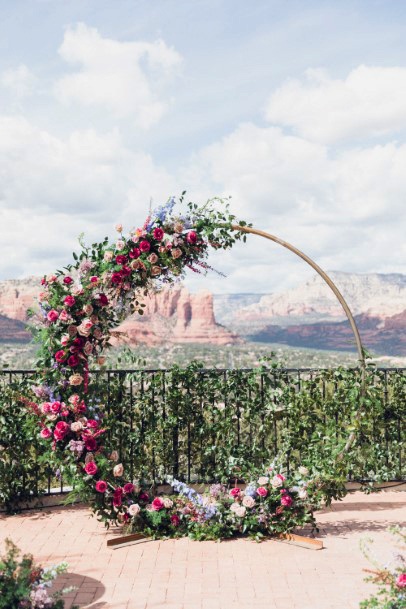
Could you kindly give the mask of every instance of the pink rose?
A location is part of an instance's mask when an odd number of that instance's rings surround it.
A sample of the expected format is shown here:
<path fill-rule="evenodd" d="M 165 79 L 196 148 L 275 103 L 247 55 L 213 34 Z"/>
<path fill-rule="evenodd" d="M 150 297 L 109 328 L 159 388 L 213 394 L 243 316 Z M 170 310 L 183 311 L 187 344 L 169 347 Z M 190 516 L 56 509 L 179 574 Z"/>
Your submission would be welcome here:
<path fill-rule="evenodd" d="M 180 518 L 177 514 L 173 514 L 171 517 L 171 522 L 172 526 L 178 527 L 180 523 Z"/>
<path fill-rule="evenodd" d="M 69 285 L 73 283 L 73 279 L 69 276 L 65 276 L 67 277 L 64 277 L 63 282 L 64 284 Z"/>
<path fill-rule="evenodd" d="M 54 431 L 54 437 L 57 441 L 62 440 L 63 440 L 65 436 L 68 432 L 70 428 L 68 424 L 67 423 L 63 421 L 59 421 L 56 425 Z"/>
<path fill-rule="evenodd" d="M 86 337 L 88 337 L 90 333 L 93 326 L 93 322 L 89 319 L 85 318 L 82 322 L 78 327 L 77 330 L 80 335 Z"/>
<path fill-rule="evenodd" d="M 99 425 L 99 424 L 96 420 L 92 419 L 88 419 L 87 423 L 87 427 L 93 429 L 97 429 Z"/>
<path fill-rule="evenodd" d="M 105 481 L 101 480 L 99 480 L 98 482 L 97 480 L 95 487 L 97 492 L 104 493 L 106 492 L 107 488 L 107 484 Z"/>
<path fill-rule="evenodd" d="M 86 315 L 91 315 L 93 312 L 93 306 L 89 303 L 88 303 L 84 305 L 83 310 Z"/>
<path fill-rule="evenodd" d="M 171 250 L 171 254 L 174 259 L 177 259 L 182 256 L 182 250 L 178 248 L 176 248 Z"/>
<path fill-rule="evenodd" d="M 229 493 L 230 497 L 235 498 L 239 497 L 240 493 L 241 493 L 241 489 L 237 487 L 231 489 Z"/>
<path fill-rule="evenodd" d="M 71 424 L 71 431 L 75 432 L 76 433 L 82 430 L 83 429 L 83 425 L 80 421 L 76 421 L 72 423 Z"/>
<path fill-rule="evenodd" d="M 120 251 L 124 249 L 125 245 L 125 242 L 122 240 L 117 240 L 116 245 L 116 249 Z"/>
<path fill-rule="evenodd" d="M 115 225 L 115 230 L 120 233 L 122 233 L 123 229 L 123 225 L 120 223 L 119 223 Z"/>
<path fill-rule="evenodd" d="M 153 230 L 153 236 L 155 240 L 160 241 L 162 240 L 164 235 L 164 231 L 159 227 L 158 227 Z"/>
<path fill-rule="evenodd" d="M 70 295 L 67 295 L 64 300 L 64 304 L 69 307 L 73 306 L 75 303 L 76 302 L 74 296 Z"/>
<path fill-rule="evenodd" d="M 399 574 L 396 580 L 396 586 L 399 588 L 405 588 L 406 586 L 406 572 L 404 572 Z"/>
<path fill-rule="evenodd" d="M 58 319 L 59 315 L 58 311 L 57 311 L 53 309 L 48 312 L 47 317 L 48 321 L 53 322 L 54 322 Z"/>
<path fill-rule="evenodd" d="M 94 475 L 97 473 L 98 469 L 98 468 L 95 462 L 93 461 L 89 461 L 85 466 L 85 472 L 89 475 Z"/>
<path fill-rule="evenodd" d="M 283 505 L 285 507 L 289 507 L 292 505 L 293 501 L 293 500 L 291 496 L 287 494 L 283 494 L 281 498 L 281 505 Z"/>
<path fill-rule="evenodd" d="M 75 406 L 80 402 L 80 396 L 77 394 L 73 394 L 69 397 L 68 402 Z"/>
<path fill-rule="evenodd" d="M 127 261 L 127 256 L 122 254 L 121 255 L 117 255 L 115 259 L 116 263 L 120 265 L 124 265 Z"/>
<path fill-rule="evenodd" d="M 148 261 L 152 264 L 154 264 L 158 261 L 158 257 L 155 253 L 151 253 L 148 257 Z"/>
<path fill-rule="evenodd" d="M 256 491 L 259 496 L 263 498 L 265 498 L 267 496 L 268 492 L 266 488 L 262 487 L 258 487 Z"/>
<path fill-rule="evenodd" d="M 130 494 L 134 491 L 135 487 L 132 483 L 126 483 L 123 488 L 125 494 Z"/>
<path fill-rule="evenodd" d="M 38 296 L 38 301 L 41 302 L 47 301 L 50 295 L 48 292 L 40 292 Z"/>
<path fill-rule="evenodd" d="M 186 235 L 186 239 L 189 244 L 194 245 L 196 244 L 197 240 L 197 234 L 195 231 L 191 231 Z"/>
<path fill-rule="evenodd" d="M 57 276 L 53 274 L 51 274 L 47 276 L 47 280 L 49 283 L 53 283 L 57 281 Z"/>
<path fill-rule="evenodd" d="M 60 342 L 62 346 L 67 346 L 70 341 L 70 336 L 68 334 L 64 334 L 61 338 L 61 340 Z"/>
<path fill-rule="evenodd" d="M 86 356 L 91 354 L 93 350 L 93 346 L 91 342 L 86 342 L 84 346 L 83 350 Z"/>
<path fill-rule="evenodd" d="M 64 323 L 69 321 L 71 318 L 71 317 L 67 311 L 63 309 L 60 314 L 59 317 L 60 321 L 64 322 Z"/>
<path fill-rule="evenodd" d="M 152 510 L 157 511 L 159 511 L 164 508 L 164 502 L 160 497 L 156 497 L 152 502 L 151 507 L 152 505 Z"/>
<path fill-rule="evenodd" d="M 61 402 L 57 401 L 55 401 L 51 403 L 50 407 L 50 411 L 54 414 L 58 414 L 60 411 L 62 407 Z"/>
<path fill-rule="evenodd" d="M 67 356 L 63 350 L 58 350 L 55 354 L 55 360 L 59 363 L 63 363 L 66 359 Z"/>
<path fill-rule="evenodd" d="M 97 276 L 91 276 L 90 278 L 90 282 L 95 285 L 99 283 L 99 277 Z"/>
<path fill-rule="evenodd" d="M 44 404 L 43 402 L 41 409 L 44 414 L 46 414 L 50 412 L 51 407 L 51 403 L 47 402 L 45 402 Z"/>
<path fill-rule="evenodd" d="M 52 431 L 48 428 L 46 427 L 42 429 L 40 433 L 41 438 L 46 439 L 50 438 L 52 435 Z"/>
<path fill-rule="evenodd" d="M 113 471 L 113 475 L 116 477 L 122 477 L 124 472 L 124 467 L 122 463 L 121 463 L 114 466 Z"/>

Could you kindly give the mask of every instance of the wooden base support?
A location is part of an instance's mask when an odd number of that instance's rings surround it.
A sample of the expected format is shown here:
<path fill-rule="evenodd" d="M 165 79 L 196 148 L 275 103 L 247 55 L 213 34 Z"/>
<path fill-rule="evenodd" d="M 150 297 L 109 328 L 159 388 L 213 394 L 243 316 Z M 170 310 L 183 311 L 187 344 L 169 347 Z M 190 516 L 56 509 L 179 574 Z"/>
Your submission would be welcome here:
<path fill-rule="evenodd" d="M 283 533 L 270 538 L 271 539 L 282 542 L 303 547 L 308 549 L 319 550 L 323 549 L 323 541 L 316 539 L 295 534 L 287 533 Z"/>
<path fill-rule="evenodd" d="M 140 541 L 152 541 L 151 538 L 139 533 L 130 534 L 114 538 L 107 540 L 107 546 L 113 548 L 111 549 L 116 549 L 130 545 L 131 545 Z"/>

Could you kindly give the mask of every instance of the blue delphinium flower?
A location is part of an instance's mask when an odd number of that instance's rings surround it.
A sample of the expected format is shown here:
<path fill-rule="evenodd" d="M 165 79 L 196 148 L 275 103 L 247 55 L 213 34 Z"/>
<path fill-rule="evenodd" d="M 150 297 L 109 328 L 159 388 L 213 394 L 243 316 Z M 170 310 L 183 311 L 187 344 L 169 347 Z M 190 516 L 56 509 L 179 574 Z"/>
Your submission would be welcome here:
<path fill-rule="evenodd" d="M 170 216 L 172 212 L 176 202 L 175 198 L 171 197 L 165 204 L 160 206 L 153 210 L 151 214 L 151 221 L 147 224 L 146 229 L 149 233 L 157 220 L 161 223 L 164 223 L 168 216 Z"/>
<path fill-rule="evenodd" d="M 250 483 L 245 489 L 245 495 L 249 496 L 253 498 L 257 498 L 256 487 L 253 483 Z"/>

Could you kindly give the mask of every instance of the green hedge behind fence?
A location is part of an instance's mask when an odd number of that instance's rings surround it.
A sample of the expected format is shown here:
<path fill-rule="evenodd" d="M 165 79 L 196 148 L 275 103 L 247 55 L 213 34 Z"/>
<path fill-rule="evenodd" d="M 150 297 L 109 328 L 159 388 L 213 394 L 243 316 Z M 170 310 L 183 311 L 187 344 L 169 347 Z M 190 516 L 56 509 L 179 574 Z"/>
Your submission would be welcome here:
<path fill-rule="evenodd" d="M 321 370 L 292 370 L 262 367 L 254 370 L 204 370 L 199 363 L 194 362 L 185 369 L 174 367 L 168 370 L 148 371 L 97 371 L 92 374 L 87 403 L 110 430 L 106 442 L 109 448 L 119 450 L 121 458 L 131 476 L 162 481 L 168 473 L 187 480 L 224 480 L 234 477 L 243 478 L 247 469 L 269 463 L 276 455 L 282 455 L 289 468 L 301 463 L 311 463 L 326 471 L 351 430 L 360 401 L 360 374 L 358 370 L 339 369 Z M 370 368 L 367 377 L 366 415 L 361 419 L 357 442 L 351 454 L 350 478 L 358 480 L 380 480 L 403 479 L 404 454 L 402 446 L 406 405 L 406 377 L 404 369 L 378 369 Z M 15 398 L 16 392 L 25 393 L 31 375 L 8 371 L 1 374 L 0 423 L 0 502 L 12 506 L 16 500 L 60 484 L 49 475 L 48 458 L 38 438 L 34 419 Z"/>

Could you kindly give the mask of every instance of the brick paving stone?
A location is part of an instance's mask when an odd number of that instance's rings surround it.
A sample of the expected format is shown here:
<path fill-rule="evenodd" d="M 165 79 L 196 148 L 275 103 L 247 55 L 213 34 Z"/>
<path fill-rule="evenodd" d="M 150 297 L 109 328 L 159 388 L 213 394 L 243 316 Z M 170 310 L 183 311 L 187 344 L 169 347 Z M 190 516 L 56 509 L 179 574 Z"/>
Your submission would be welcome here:
<path fill-rule="evenodd" d="M 117 529 L 105 530 L 84 506 L 27 511 L 15 516 L 0 516 L 0 545 L 8 536 L 25 552 L 33 553 L 37 561 L 44 565 L 65 561 L 69 563 L 69 572 L 60 577 L 57 583 L 58 588 L 75 585 L 78 589 L 67 596 L 66 609 L 76 602 L 90 609 L 255 609 L 358 609 L 359 601 L 371 594 L 374 587 L 364 581 L 363 568 L 370 566 L 359 549 L 360 540 L 367 537 L 374 538 L 374 553 L 384 560 L 391 555 L 393 539 L 386 529 L 389 525 L 405 523 L 406 517 L 405 492 L 388 491 L 367 496 L 357 492 L 318 513 L 317 518 L 320 528 L 319 538 L 324 541 L 325 550 L 315 551 L 273 541 L 257 544 L 249 540 L 235 540 L 222 543 L 208 542 L 193 542 L 187 539 L 143 542 L 114 550 L 106 547 L 106 541 L 121 532 Z"/>

